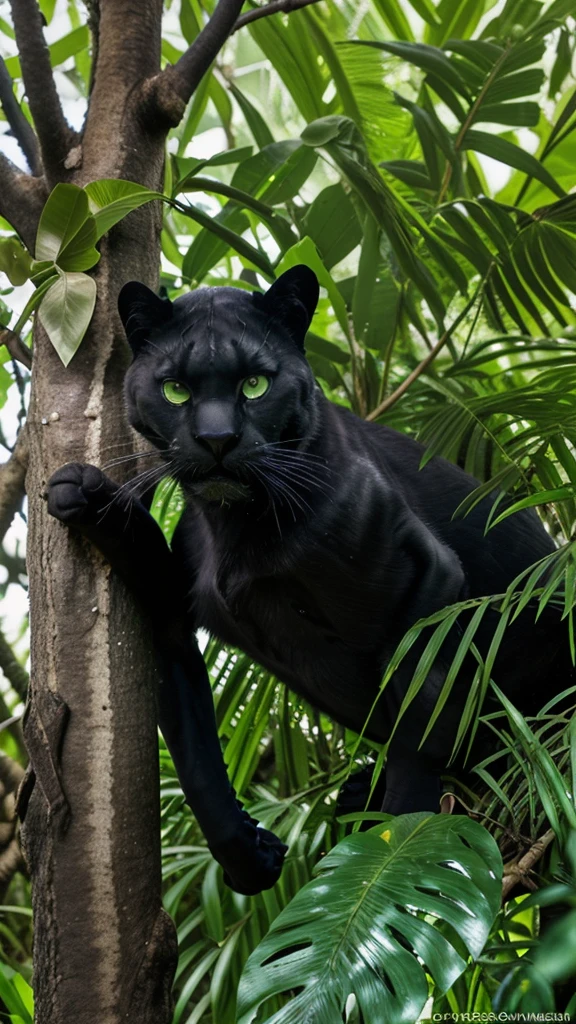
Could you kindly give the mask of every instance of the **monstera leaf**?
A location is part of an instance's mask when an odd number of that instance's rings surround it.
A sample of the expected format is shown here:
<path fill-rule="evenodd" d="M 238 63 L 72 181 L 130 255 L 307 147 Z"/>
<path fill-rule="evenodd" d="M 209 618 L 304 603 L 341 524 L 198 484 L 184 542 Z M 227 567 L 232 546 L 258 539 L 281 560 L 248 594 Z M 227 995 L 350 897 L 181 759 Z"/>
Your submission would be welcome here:
<path fill-rule="evenodd" d="M 364 1021 L 409 1024 L 417 1020 L 428 996 L 428 973 L 441 993 L 447 990 L 464 970 L 463 945 L 472 957 L 480 955 L 500 903 L 502 863 L 496 844 L 484 828 L 464 817 L 418 813 L 398 817 L 368 832 L 352 834 L 335 847 L 318 866 L 317 877 L 306 885 L 274 921 L 269 932 L 249 958 L 239 986 L 238 1024 L 265 1021 L 269 1024 L 340 1024 L 354 999 Z M 451 931 L 436 929 L 434 918 L 450 924 Z M 278 996 L 292 997 L 278 1009 Z"/>

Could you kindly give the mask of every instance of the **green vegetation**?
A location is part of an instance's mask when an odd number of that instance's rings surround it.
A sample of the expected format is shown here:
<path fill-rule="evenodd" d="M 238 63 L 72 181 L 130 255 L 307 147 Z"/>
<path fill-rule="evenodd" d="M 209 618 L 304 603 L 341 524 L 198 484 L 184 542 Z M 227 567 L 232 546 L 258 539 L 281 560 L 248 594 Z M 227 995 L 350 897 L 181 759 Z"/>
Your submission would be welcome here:
<path fill-rule="evenodd" d="M 576 595 L 576 207 L 576 80 L 573 75 L 574 4 L 568 0 L 403 0 L 323 0 L 296 11 L 254 20 L 232 37 L 196 91 L 178 128 L 170 133 L 163 192 L 119 180 L 57 185 L 44 208 L 34 252 L 28 252 L 7 222 L 0 222 L 1 319 L 13 332 L 0 352 L 0 405 L 6 446 L 26 412 L 28 369 L 31 320 L 35 309 L 63 363 L 73 360 L 93 314 L 100 240 L 134 209 L 151 202 L 163 203 L 161 284 L 172 297 L 199 285 L 232 284 L 252 290 L 296 263 L 308 263 L 318 274 L 323 294 L 307 342 L 308 358 L 327 396 L 366 417 L 411 433 L 482 482 L 459 514 L 497 486 L 514 496 L 512 508 L 494 507 L 492 521 L 534 505 L 559 545 L 557 551 L 514 582 L 507 593 L 465 604 L 476 609 L 458 650 L 442 699 L 448 699 L 457 669 L 489 604 L 501 612 L 502 630 L 529 602 L 561 604 L 573 656 Z M 173 1024 L 299 1024 L 406 1024 L 449 1012 L 576 1011 L 576 730 L 566 702 L 551 701 L 528 722 L 505 700 L 489 720 L 509 754 L 506 765 L 489 758 L 476 768 L 472 790 L 457 790 L 464 816 L 334 815 L 337 787 L 372 754 L 381 768 L 385 754 L 304 704 L 245 656 L 210 641 L 205 650 L 232 784 L 253 815 L 290 845 L 286 866 L 275 890 L 250 898 L 229 891 L 186 808 L 168 754 L 161 744 L 164 905 L 177 924 L 180 949 Z M 0 909 L 0 997 L 12 1022 L 31 1021 L 28 884 L 16 874 Z M 91 44 L 80 5 L 41 1 L 46 20 L 63 28 L 50 53 L 77 102 L 88 93 Z M 214 4 L 175 0 L 166 6 L 163 57 L 175 64 Z M 430 637 L 412 685 L 413 698 L 460 605 L 415 626 L 395 655 L 398 663 L 417 631 Z M 490 680 L 499 635 L 485 664 L 479 664 L 457 745 L 473 736 Z M 169 483 L 158 491 L 153 509 L 169 538 L 178 512 L 178 494 Z M 10 24 L 0 17 L 0 43 L 20 97 L 19 71 Z M 17 761 L 24 759 L 17 722 L 0 731 L 1 750 Z M 23 693 L 6 667 L 2 715 L 10 719 Z M 1 558 L 7 584 L 19 586 L 20 554 L 7 545 Z"/>

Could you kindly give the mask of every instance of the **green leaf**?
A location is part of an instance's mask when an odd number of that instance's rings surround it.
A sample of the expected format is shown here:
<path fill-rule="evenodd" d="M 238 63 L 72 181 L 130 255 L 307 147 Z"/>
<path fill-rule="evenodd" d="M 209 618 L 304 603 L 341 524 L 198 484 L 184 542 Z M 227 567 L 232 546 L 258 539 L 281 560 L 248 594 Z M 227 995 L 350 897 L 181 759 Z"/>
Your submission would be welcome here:
<path fill-rule="evenodd" d="M 489 42 L 482 40 L 468 40 L 448 38 L 443 45 L 443 49 L 456 53 L 464 57 L 485 72 L 490 72 L 503 53 L 503 48 L 494 42 Z"/>
<path fill-rule="evenodd" d="M 385 23 L 396 38 L 402 40 L 412 41 L 414 37 L 409 23 L 398 0 L 374 0 L 375 6 Z"/>
<path fill-rule="evenodd" d="M 393 161 L 384 161 L 379 165 L 399 180 L 414 188 L 420 188 L 433 191 L 434 187 L 429 177 L 425 164 L 419 161 L 407 160 L 397 160 Z"/>
<path fill-rule="evenodd" d="M 54 12 L 56 4 L 56 0 L 39 0 L 39 6 L 44 16 L 48 25 L 52 19 Z"/>
<path fill-rule="evenodd" d="M 496 78 L 488 88 L 485 94 L 485 101 L 491 104 L 525 97 L 539 92 L 545 77 L 544 72 L 539 68 L 531 68 Z"/>
<path fill-rule="evenodd" d="M 516 502 L 508 508 L 490 523 L 491 528 L 515 513 L 525 508 L 536 507 L 552 502 L 567 500 L 576 497 L 576 485 L 567 485 L 562 487 L 538 492 Z"/>
<path fill-rule="evenodd" d="M 362 229 L 354 205 L 340 182 L 327 187 L 320 192 L 308 209 L 302 220 L 303 231 L 311 237 L 318 249 L 326 268 L 330 269 L 339 262 L 358 245 L 362 237 Z"/>
<path fill-rule="evenodd" d="M 178 482 L 170 478 L 166 478 L 156 487 L 150 508 L 150 513 L 162 530 L 167 542 L 171 543 L 173 534 L 184 508 L 184 499 L 182 491 Z"/>
<path fill-rule="evenodd" d="M 382 50 L 418 67 L 422 70 L 435 76 L 453 88 L 458 93 L 467 98 L 469 94 L 468 88 L 460 75 L 443 50 L 436 47 L 420 43 L 386 42 L 358 40 L 357 45 L 371 46 Z"/>
<path fill-rule="evenodd" d="M 417 254 L 414 233 L 408 215 L 414 221 L 425 238 L 431 235 L 425 220 L 387 184 L 371 162 L 361 135 L 356 126 L 350 119 L 338 116 L 330 116 L 318 120 L 308 125 L 301 135 L 302 139 L 307 145 L 324 147 L 368 210 L 388 236 L 398 262 L 407 277 L 411 279 L 426 300 L 438 324 L 442 326 L 445 309 L 443 301 L 436 283 L 422 259 Z"/>
<path fill-rule="evenodd" d="M 519 147 L 500 137 L 469 129 L 464 137 L 462 144 L 462 149 L 470 149 L 488 156 L 505 164 L 520 170 L 543 183 L 557 195 L 563 197 L 565 192 L 543 165 L 533 156 Z"/>
<path fill-rule="evenodd" d="M 88 269 L 98 261 L 99 255 L 93 247 L 94 243 L 93 230 L 84 226 L 92 221 L 86 192 L 73 184 L 59 183 L 52 191 L 42 211 L 38 228 L 36 242 L 36 260 L 58 262 L 61 253 L 65 253 L 68 246 L 73 259 L 81 259 L 83 252 L 87 260 L 92 260 L 83 269 Z"/>
<path fill-rule="evenodd" d="M 364 224 L 364 234 L 352 302 L 352 314 L 356 339 L 360 340 L 368 326 L 371 303 L 378 274 L 380 258 L 379 259 L 381 233 L 379 225 L 371 215 L 367 214 Z"/>
<path fill-rule="evenodd" d="M 522 103 L 483 104 L 474 120 L 474 124 L 483 122 L 494 123 L 515 127 L 519 126 L 534 127 L 538 125 L 540 117 L 540 108 L 537 103 L 527 101 Z"/>
<path fill-rule="evenodd" d="M 24 989 L 31 989 L 23 980 L 24 984 L 21 989 L 15 983 L 17 976 L 17 972 L 4 963 L 0 963 L 0 997 L 4 1003 L 9 1012 L 21 1017 L 25 1024 L 33 1024 L 31 1013 L 28 1009 L 30 1002 L 30 998 L 28 993 L 24 994 Z"/>
<path fill-rule="evenodd" d="M 179 157 L 174 156 L 175 174 L 177 183 L 173 191 L 174 196 L 181 185 L 190 175 L 198 173 L 206 167 L 221 166 L 240 163 L 253 155 L 253 146 L 249 145 L 225 150 L 209 158 L 203 159 Z"/>
<path fill-rule="evenodd" d="M 299 140 L 290 140 L 277 143 L 273 143 L 253 156 L 239 164 L 232 179 L 232 186 L 239 189 L 270 204 L 277 201 L 279 196 L 283 198 L 296 194 L 316 160 L 316 154 L 312 161 L 294 155 L 305 148 Z M 206 220 L 197 222 L 210 226 L 210 231 L 202 231 L 197 235 L 183 260 L 183 274 L 186 279 L 200 282 L 219 259 L 225 255 L 233 239 L 249 227 L 246 215 L 234 204 L 228 203 L 214 219 L 203 215 Z M 229 229 L 232 235 L 219 234 L 220 226 L 225 230 Z"/>
<path fill-rule="evenodd" d="M 249 958 L 240 981 L 238 1024 L 249 1024 L 257 1019 L 259 1007 L 273 996 L 285 993 L 291 996 L 289 1002 L 266 1019 L 268 1024 L 334 1024 L 342 1019 L 349 996 L 354 995 L 364 1020 L 392 1024 L 414 1024 L 428 997 L 427 973 L 434 979 L 439 994 L 446 991 L 467 967 L 455 942 L 432 923 L 436 917 L 448 922 L 471 956 L 479 956 L 500 903 L 501 860 L 496 844 L 484 828 L 465 817 L 422 814 L 402 815 L 367 832 L 355 832 L 329 852 L 316 868 L 317 877 L 307 884 L 273 922 L 269 932 Z"/>
<path fill-rule="evenodd" d="M 230 82 L 229 87 L 234 98 L 238 104 L 243 114 L 249 129 L 253 136 L 257 145 L 261 149 L 271 144 L 275 141 L 273 136 L 265 120 L 257 109 L 249 99 L 245 96 L 234 82 Z"/>
<path fill-rule="evenodd" d="M 82 25 L 54 42 L 49 47 L 50 62 L 52 67 L 58 66 L 88 47 L 90 42 L 89 30 L 87 25 Z M 18 57 L 9 57 L 5 62 L 7 70 L 12 78 L 21 78 L 21 72 L 20 61 Z"/>
<path fill-rule="evenodd" d="M 72 273 L 60 272 L 58 277 L 44 296 L 38 310 L 40 320 L 60 358 L 65 366 L 68 365 L 78 348 L 90 323 L 96 300 L 96 284 L 93 279 L 82 273 Z"/>
<path fill-rule="evenodd" d="M 269 18 L 252 21 L 249 26 L 250 33 L 284 83 L 293 101 L 306 121 L 322 116 L 326 109 L 323 99 L 323 95 L 328 82 L 325 68 L 320 68 L 316 47 L 310 33 L 302 30 L 302 22 L 297 15 L 286 19 L 278 18 Z"/>
<path fill-rule="evenodd" d="M 286 220 L 276 215 L 273 208 L 258 200 L 242 190 L 213 179 L 193 175 L 186 179 L 180 190 L 187 193 L 195 192 L 212 193 L 226 197 L 242 208 L 252 211 L 264 222 L 268 225 L 271 233 L 277 242 L 281 250 L 289 248 L 297 239 Z"/>
<path fill-rule="evenodd" d="M 161 193 L 152 191 L 137 183 L 120 179 L 102 179 L 86 185 L 84 190 L 89 200 L 90 209 L 93 213 L 97 231 L 97 238 L 101 237 L 130 212 L 153 200 L 166 198 Z"/>
<path fill-rule="evenodd" d="M 232 248 L 251 263 L 256 268 L 262 271 L 264 275 L 272 279 L 274 275 L 273 266 L 264 254 L 249 243 L 241 236 L 223 224 L 216 218 L 212 218 L 195 207 L 185 205 L 176 201 L 172 201 L 172 205 L 183 215 L 193 220 L 224 243 L 224 249 Z M 183 275 L 187 277 L 187 256 L 183 262 Z"/>
<path fill-rule="evenodd" d="M 264 190 L 260 192 L 260 198 L 267 203 L 274 205 L 282 204 L 296 196 L 310 176 L 315 166 L 317 158 L 307 147 L 302 146 L 294 149 L 281 165 L 276 173 L 271 176 Z"/>
<path fill-rule="evenodd" d="M 8 278 L 11 284 L 17 287 L 25 283 L 30 276 L 32 262 L 30 255 L 16 236 L 0 238 L 0 273 L 4 273 Z"/>

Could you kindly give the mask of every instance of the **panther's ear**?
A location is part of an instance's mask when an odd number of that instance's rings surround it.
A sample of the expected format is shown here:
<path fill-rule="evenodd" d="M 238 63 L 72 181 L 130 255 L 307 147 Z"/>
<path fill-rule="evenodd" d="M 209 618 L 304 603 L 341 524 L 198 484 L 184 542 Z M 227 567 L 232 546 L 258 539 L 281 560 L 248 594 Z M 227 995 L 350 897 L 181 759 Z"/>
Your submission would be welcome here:
<path fill-rule="evenodd" d="M 297 265 L 283 273 L 272 285 L 264 295 L 254 294 L 257 305 L 282 322 L 290 331 L 295 341 L 303 348 L 304 338 L 313 317 L 319 297 L 319 284 L 315 273 L 307 265 Z"/>
<path fill-rule="evenodd" d="M 150 333 L 165 325 L 172 317 L 172 303 L 167 299 L 161 298 L 142 283 L 133 281 L 124 285 L 119 293 L 118 302 L 119 313 L 130 345 L 135 356 L 149 337 Z"/>

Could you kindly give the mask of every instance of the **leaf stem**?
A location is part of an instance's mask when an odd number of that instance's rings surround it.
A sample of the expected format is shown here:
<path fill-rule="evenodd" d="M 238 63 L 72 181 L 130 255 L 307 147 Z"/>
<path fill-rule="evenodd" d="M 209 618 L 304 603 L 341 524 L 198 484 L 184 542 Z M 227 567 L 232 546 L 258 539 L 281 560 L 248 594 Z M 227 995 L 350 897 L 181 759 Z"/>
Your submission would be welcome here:
<path fill-rule="evenodd" d="M 464 308 L 442 335 L 438 341 L 427 355 L 390 396 L 383 401 L 365 417 L 367 421 L 373 421 L 377 419 L 400 399 L 416 379 L 426 370 L 449 340 L 456 329 L 467 315 L 477 300 L 483 289 L 486 278 L 483 278 L 474 294 Z"/>
<path fill-rule="evenodd" d="M 454 144 L 455 153 L 458 153 L 468 130 L 471 126 L 482 103 L 488 90 L 497 76 L 504 61 L 508 56 L 510 48 L 510 43 L 506 48 L 495 63 L 465 119 L 459 131 Z M 438 206 L 444 201 L 451 180 L 453 169 L 453 163 L 447 162 L 443 179 L 437 201 Z"/>

